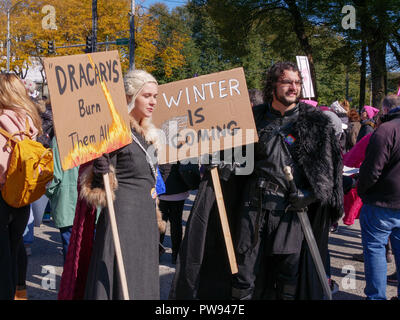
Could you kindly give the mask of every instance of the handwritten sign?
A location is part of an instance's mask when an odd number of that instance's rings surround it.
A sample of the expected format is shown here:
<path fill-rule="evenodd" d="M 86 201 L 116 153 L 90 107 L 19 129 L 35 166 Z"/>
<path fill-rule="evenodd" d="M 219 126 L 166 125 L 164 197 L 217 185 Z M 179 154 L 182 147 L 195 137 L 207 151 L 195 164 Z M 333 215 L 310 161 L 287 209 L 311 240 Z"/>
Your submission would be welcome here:
<path fill-rule="evenodd" d="M 296 56 L 297 62 L 298 67 L 302 75 L 303 81 L 302 89 L 303 95 L 303 97 L 308 98 L 315 97 L 312 80 L 308 59 L 306 56 Z"/>
<path fill-rule="evenodd" d="M 129 119 L 127 111 L 127 103 L 124 89 L 122 71 L 117 51 L 104 52 L 44 59 L 45 70 L 51 99 L 54 127 L 60 154 L 63 171 L 69 169 L 94 159 L 105 153 L 118 149 L 131 142 Z"/>
<path fill-rule="evenodd" d="M 252 143 L 259 141 L 253 117 L 244 74 L 242 67 L 231 70 L 174 82 L 159 86 L 159 92 L 157 100 L 157 106 L 153 114 L 153 123 L 162 130 L 163 139 L 162 148 L 158 154 L 159 163 L 169 163 L 188 158 L 193 158 L 204 154 Z"/>

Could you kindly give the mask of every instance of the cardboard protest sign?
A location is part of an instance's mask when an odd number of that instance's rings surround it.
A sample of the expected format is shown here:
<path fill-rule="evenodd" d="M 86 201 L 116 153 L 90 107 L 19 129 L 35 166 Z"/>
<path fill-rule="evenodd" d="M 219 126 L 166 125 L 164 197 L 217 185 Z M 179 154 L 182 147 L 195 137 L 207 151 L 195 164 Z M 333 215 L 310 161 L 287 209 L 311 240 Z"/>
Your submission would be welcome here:
<path fill-rule="evenodd" d="M 158 90 L 157 107 L 153 113 L 153 121 L 157 128 L 162 129 L 161 149 L 158 153 L 159 163 L 169 163 L 184 159 L 198 157 L 203 154 L 257 142 L 258 138 L 248 94 L 243 68 L 238 68 L 161 85 Z"/>
<path fill-rule="evenodd" d="M 96 53 L 50 58 L 45 58 L 44 63 L 52 107 L 54 127 L 58 145 L 63 170 L 69 169 L 94 159 L 105 153 L 118 149 L 131 142 L 131 134 L 122 74 L 118 51 Z"/>
<path fill-rule="evenodd" d="M 303 81 L 302 89 L 303 95 L 303 97 L 308 98 L 315 97 L 312 80 L 309 64 L 307 56 L 296 56 L 297 64 L 300 71 L 302 75 Z"/>

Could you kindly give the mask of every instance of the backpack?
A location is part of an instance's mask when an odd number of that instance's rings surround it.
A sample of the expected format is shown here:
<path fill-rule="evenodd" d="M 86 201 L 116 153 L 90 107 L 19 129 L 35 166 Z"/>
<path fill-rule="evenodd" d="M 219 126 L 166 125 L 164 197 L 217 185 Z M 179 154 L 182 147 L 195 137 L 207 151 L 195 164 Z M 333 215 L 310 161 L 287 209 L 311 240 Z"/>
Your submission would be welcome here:
<path fill-rule="evenodd" d="M 26 123 L 26 131 L 21 131 L 11 134 L 0 127 L 0 133 L 4 135 L 7 139 L 6 148 L 12 149 L 10 160 L 5 183 L 1 191 L 2 196 L 6 203 L 12 207 L 19 208 L 27 205 L 39 199 L 46 192 L 46 184 L 53 179 L 53 154 L 51 149 L 47 149 L 40 143 L 31 139 L 29 132 L 29 123 L 27 118 Z M 20 140 L 16 139 L 14 136 L 19 134 L 27 136 L 27 138 Z M 15 145 L 12 148 L 12 143 Z"/>

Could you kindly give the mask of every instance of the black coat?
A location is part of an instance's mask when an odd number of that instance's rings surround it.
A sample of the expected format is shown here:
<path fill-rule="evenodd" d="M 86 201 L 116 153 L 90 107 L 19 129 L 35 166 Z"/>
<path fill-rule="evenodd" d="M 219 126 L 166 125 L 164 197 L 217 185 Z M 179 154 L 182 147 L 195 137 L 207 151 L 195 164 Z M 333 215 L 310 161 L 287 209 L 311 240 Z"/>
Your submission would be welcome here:
<path fill-rule="evenodd" d="M 170 299 L 231 299 L 231 275 L 221 228 L 210 174 L 207 172 L 203 178 L 189 218 L 186 227 L 185 234 L 178 257 L 175 276 L 172 285 L 170 295 Z M 337 221 L 343 213 L 342 164 L 339 144 L 329 120 L 322 112 L 308 105 L 300 104 L 300 112 L 298 120 L 293 127 L 297 141 L 295 149 L 297 162 L 301 165 L 319 201 L 309 207 L 308 214 L 320 252 L 322 259 L 326 263 L 328 243 L 329 228 L 332 223 Z M 302 251 L 300 269 L 298 299 L 322 299 L 323 291 L 307 245 L 304 240 Z M 221 181 L 221 185 L 230 226 L 234 231 L 237 220 L 243 182 L 248 177 L 232 175 L 228 181 Z M 253 108 L 254 116 L 256 123 L 262 120 L 265 113 L 265 105 Z"/>
<path fill-rule="evenodd" d="M 364 203 L 392 209 L 400 209 L 400 116 L 399 112 L 385 116 L 384 121 L 376 130 L 371 137 L 366 152 L 365 159 L 360 168 L 359 181 L 357 191 Z"/>
<path fill-rule="evenodd" d="M 115 175 L 118 185 L 115 191 L 114 207 L 127 283 L 130 299 L 137 300 L 150 299 L 155 300 L 159 299 L 159 233 L 157 228 L 155 199 L 151 197 L 151 191 L 155 184 L 155 180 L 150 166 L 143 151 L 133 140 L 129 145 L 110 153 L 111 164 L 115 169 Z M 95 240 L 89 268 L 85 292 L 85 299 L 96 300 L 122 300 L 122 288 L 120 284 L 110 221 L 107 207 L 105 207 L 100 214 L 96 228 Z M 147 149 L 149 145 L 145 142 L 143 137 L 133 130 L 133 133 L 141 143 L 143 147 Z M 90 196 L 94 198 L 97 191 L 102 196 L 102 189 L 92 189 Z"/>

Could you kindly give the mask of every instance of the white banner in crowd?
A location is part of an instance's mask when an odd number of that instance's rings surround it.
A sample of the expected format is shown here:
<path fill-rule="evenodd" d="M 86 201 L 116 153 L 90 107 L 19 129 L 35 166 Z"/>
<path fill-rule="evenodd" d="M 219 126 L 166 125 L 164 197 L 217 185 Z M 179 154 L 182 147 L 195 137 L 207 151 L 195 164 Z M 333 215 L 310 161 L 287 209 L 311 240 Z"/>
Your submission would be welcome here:
<path fill-rule="evenodd" d="M 303 91 L 303 97 L 306 98 L 311 98 L 315 96 L 313 86 L 311 74 L 310 70 L 307 56 L 296 56 L 297 64 L 300 71 L 302 75 L 303 81 L 302 89 Z"/>

